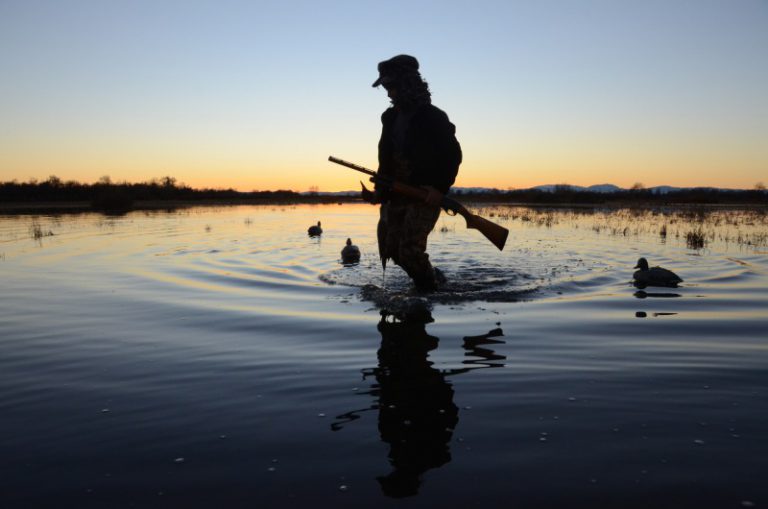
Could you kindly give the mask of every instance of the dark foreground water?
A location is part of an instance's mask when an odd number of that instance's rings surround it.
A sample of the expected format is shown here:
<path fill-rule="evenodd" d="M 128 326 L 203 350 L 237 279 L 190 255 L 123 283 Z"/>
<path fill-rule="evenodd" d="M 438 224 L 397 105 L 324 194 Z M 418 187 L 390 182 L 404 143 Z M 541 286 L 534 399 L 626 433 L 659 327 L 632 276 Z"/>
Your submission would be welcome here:
<path fill-rule="evenodd" d="M 512 507 L 731 508 L 768 506 L 768 269 L 765 216 L 747 211 L 598 211 L 486 208 L 483 213 L 512 230 L 502 254 L 459 220 L 444 216 L 430 238 L 431 259 L 449 276 L 449 290 L 432 297 L 434 322 L 425 325 L 383 321 L 374 303 L 360 299 L 362 286 L 370 283 L 391 294 L 409 291 L 406 277 L 395 267 L 382 274 L 374 243 L 375 209 L 366 205 L 208 208 L 108 217 L 97 215 L 0 217 L 0 508 L 308 507 Z M 686 281 L 678 288 L 634 288 L 629 282 L 638 256 L 673 269 Z M 344 268 L 337 259 L 348 236 L 364 251 L 360 265 Z M 307 237 L 305 229 L 320 219 L 326 232 L 320 239 Z"/>

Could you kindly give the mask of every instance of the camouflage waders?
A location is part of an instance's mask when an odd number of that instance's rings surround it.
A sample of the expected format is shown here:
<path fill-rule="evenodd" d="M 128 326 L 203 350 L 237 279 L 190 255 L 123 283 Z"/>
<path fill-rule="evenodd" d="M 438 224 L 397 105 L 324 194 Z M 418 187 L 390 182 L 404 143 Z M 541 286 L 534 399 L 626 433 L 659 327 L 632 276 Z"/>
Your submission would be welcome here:
<path fill-rule="evenodd" d="M 413 280 L 417 288 L 421 290 L 434 290 L 436 286 L 436 279 L 435 272 L 429 260 L 429 256 L 426 252 L 427 244 L 427 237 L 434 227 L 439 217 L 441 209 L 420 202 L 416 202 L 398 197 L 394 197 L 390 202 L 381 205 L 377 233 L 380 255 L 383 263 L 390 258 L 398 265 L 404 269 Z"/>

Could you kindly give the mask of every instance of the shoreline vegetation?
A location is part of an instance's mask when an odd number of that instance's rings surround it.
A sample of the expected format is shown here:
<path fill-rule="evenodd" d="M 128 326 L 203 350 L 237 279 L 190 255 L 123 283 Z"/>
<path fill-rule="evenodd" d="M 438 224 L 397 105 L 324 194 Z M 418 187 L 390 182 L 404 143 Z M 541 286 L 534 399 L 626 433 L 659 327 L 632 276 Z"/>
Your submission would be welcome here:
<path fill-rule="evenodd" d="M 197 206 L 215 206 L 261 204 L 310 204 L 353 203 L 362 201 L 359 196 L 340 195 L 315 192 L 302 193 L 288 190 L 242 192 L 231 189 L 194 189 L 178 182 L 171 176 L 140 183 L 114 183 L 107 177 L 102 177 L 97 183 L 90 184 L 71 181 L 64 182 L 52 175 L 47 181 L 0 182 L 0 214 L 18 214 L 48 212 L 77 212 L 98 211 L 117 214 L 135 210 L 170 209 Z M 609 192 L 578 191 L 563 183 L 550 191 L 536 189 L 506 190 L 475 192 L 458 189 L 451 192 L 451 196 L 460 201 L 471 203 L 487 203 L 532 206 L 579 206 L 634 207 L 714 205 L 762 208 L 768 206 L 768 193 L 761 184 L 750 190 L 732 190 L 708 188 L 695 188 L 658 193 L 635 185 L 632 189 Z"/>

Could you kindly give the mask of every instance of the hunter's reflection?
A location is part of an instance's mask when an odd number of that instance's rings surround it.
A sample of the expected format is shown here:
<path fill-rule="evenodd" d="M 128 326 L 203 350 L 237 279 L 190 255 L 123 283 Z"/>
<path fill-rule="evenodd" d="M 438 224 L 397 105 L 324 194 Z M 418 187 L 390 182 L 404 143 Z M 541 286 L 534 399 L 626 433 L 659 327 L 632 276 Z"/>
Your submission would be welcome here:
<path fill-rule="evenodd" d="M 379 398 L 379 431 L 382 440 L 390 445 L 389 459 L 393 469 L 389 475 L 377 477 L 384 493 L 389 496 L 400 497 L 415 495 L 421 482 L 421 475 L 427 470 L 441 466 L 451 460 L 449 443 L 458 421 L 458 408 L 453 401 L 454 393 L 452 386 L 446 381 L 446 373 L 434 368 L 432 363 L 427 358 L 429 352 L 438 346 L 438 338 L 427 334 L 424 323 L 400 322 L 389 322 L 383 319 L 377 327 L 383 339 L 378 354 L 379 366 L 375 373 L 377 384 L 374 394 Z"/>
<path fill-rule="evenodd" d="M 439 467 L 451 461 L 450 441 L 459 420 L 453 387 L 447 380 L 448 376 L 467 372 L 474 369 L 503 365 L 489 362 L 505 358 L 488 350 L 478 351 L 477 344 L 498 343 L 502 341 L 488 339 L 502 334 L 500 328 L 478 337 L 466 338 L 464 346 L 469 356 L 478 356 L 487 362 L 466 359 L 467 368 L 438 370 L 428 358 L 429 352 L 438 347 L 438 338 L 428 334 L 424 323 L 409 321 L 388 321 L 384 317 L 377 326 L 381 336 L 381 344 L 377 353 L 378 367 L 364 371 L 364 376 L 374 376 L 376 380 L 368 393 L 378 400 L 371 407 L 339 415 L 332 425 L 332 430 L 340 430 L 347 423 L 360 418 L 359 413 L 366 410 L 378 410 L 378 427 L 381 439 L 389 445 L 388 458 L 393 469 L 390 473 L 377 478 L 385 495 L 398 498 L 417 495 L 423 474 L 427 470 Z"/>

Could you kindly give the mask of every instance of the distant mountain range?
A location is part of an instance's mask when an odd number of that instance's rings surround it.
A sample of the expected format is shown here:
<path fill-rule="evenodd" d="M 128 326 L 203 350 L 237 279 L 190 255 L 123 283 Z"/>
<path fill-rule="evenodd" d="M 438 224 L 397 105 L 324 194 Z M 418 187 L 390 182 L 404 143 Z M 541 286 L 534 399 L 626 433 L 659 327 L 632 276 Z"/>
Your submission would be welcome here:
<path fill-rule="evenodd" d="M 583 192 L 606 193 L 612 193 L 616 192 L 629 191 L 630 189 L 624 188 L 611 184 L 599 184 L 586 187 L 585 186 L 567 185 L 546 185 L 536 186 L 530 189 L 540 190 L 546 192 L 554 192 L 559 189 L 567 188 L 571 191 Z M 666 194 L 670 192 L 694 189 L 693 187 L 683 188 L 668 186 L 657 186 L 653 187 L 642 189 L 657 194 Z M 706 189 L 709 190 L 716 188 L 709 188 L 699 187 L 695 189 Z"/>
<path fill-rule="evenodd" d="M 513 191 L 522 191 L 535 190 L 552 193 L 559 190 L 566 190 L 578 192 L 609 193 L 629 191 L 631 189 L 624 188 L 611 184 L 599 184 L 586 187 L 582 186 L 564 184 L 552 185 L 542 185 L 524 189 L 516 189 Z M 663 186 L 656 186 L 641 189 L 644 191 L 649 191 L 654 194 L 663 195 L 671 192 L 696 190 L 709 191 L 744 191 L 739 189 L 733 189 L 709 187 L 685 187 Z M 500 189 L 485 187 L 455 187 L 451 189 L 452 194 L 480 194 L 484 193 L 495 194 L 504 193 L 508 191 Z M 320 191 L 315 193 L 311 192 L 303 192 L 299 194 L 306 195 L 315 194 L 321 196 L 356 196 L 360 191 L 350 191 L 324 192 Z"/>

